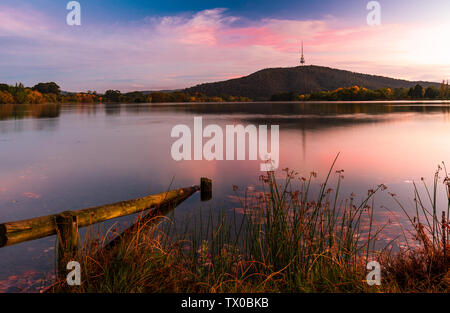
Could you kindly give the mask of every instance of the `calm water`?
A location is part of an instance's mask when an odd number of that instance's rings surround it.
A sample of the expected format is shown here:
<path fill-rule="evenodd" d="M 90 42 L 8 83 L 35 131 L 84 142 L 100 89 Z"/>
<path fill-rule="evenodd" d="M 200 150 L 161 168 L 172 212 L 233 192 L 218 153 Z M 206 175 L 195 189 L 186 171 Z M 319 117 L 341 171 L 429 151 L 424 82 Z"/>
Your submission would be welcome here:
<path fill-rule="evenodd" d="M 419 181 L 422 176 L 430 183 L 437 165 L 444 160 L 450 163 L 450 103 L 426 103 L 272 103 L 218 104 L 65 106 L 61 108 L 36 106 L 19 109 L 4 106 L 0 108 L 0 223 L 130 199 L 167 190 L 173 178 L 172 187 L 183 187 L 197 184 L 201 176 L 213 178 L 214 195 L 211 201 L 202 204 L 197 194 L 177 209 L 177 214 L 187 214 L 195 208 L 232 208 L 238 205 L 233 199 L 233 185 L 245 187 L 259 184 L 259 161 L 173 161 L 170 152 L 174 139 L 170 137 L 171 128 L 178 124 L 193 125 L 194 116 L 203 116 L 203 125 L 216 124 L 222 126 L 229 124 L 280 124 L 280 169 L 290 167 L 306 177 L 313 170 L 319 173 L 319 179 L 326 174 L 336 154 L 341 152 L 335 168 L 345 170 L 343 197 L 354 193 L 360 198 L 367 194 L 367 190 L 381 183 L 387 184 L 390 192 L 396 193 L 412 208 L 412 181 Z M 48 238 L 0 249 L 0 281 L 33 270 L 43 274 L 53 268 L 55 238 Z M 397 208 L 386 192 L 376 197 L 379 218 L 390 219 L 380 206 L 384 206 L 398 212 Z"/>

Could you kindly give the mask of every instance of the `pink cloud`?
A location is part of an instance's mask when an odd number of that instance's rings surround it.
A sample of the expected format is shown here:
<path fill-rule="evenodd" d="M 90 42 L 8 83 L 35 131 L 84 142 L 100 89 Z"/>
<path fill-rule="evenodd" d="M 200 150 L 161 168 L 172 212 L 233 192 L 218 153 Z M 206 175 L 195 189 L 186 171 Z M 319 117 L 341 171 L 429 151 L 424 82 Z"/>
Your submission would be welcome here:
<path fill-rule="evenodd" d="M 24 36 L 41 33 L 49 27 L 45 21 L 45 16 L 36 11 L 29 10 L 25 9 L 16 9 L 8 7 L 2 6 L 0 8 L 0 36 L 11 35 Z"/>

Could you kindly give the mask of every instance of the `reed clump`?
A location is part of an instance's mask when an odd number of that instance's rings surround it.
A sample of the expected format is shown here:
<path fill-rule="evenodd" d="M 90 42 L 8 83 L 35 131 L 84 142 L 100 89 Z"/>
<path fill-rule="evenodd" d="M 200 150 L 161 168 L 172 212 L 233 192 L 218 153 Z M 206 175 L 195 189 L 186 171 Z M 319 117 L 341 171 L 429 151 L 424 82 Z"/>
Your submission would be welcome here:
<path fill-rule="evenodd" d="M 410 235 L 418 244 L 414 246 L 408 245 L 395 254 L 383 254 L 382 262 L 389 284 L 395 291 L 404 292 L 450 292 L 450 246 L 448 240 L 450 232 L 450 228 L 448 219 L 450 206 L 450 179 L 444 163 L 435 172 L 432 189 L 428 186 L 422 177 L 422 189 L 414 182 L 414 208 L 409 210 L 393 195 L 392 196 L 409 220 L 412 227 Z M 441 210 L 438 209 L 438 192 L 441 172 L 444 171 L 443 182 L 448 205 Z M 415 212 L 414 217 L 409 216 L 411 211 Z"/>
<path fill-rule="evenodd" d="M 82 286 L 70 287 L 63 282 L 56 283 L 51 290 L 57 292 L 277 292 L 371 292 L 448 291 L 448 253 L 440 244 L 447 233 L 448 222 L 431 218 L 436 224 L 423 225 L 424 215 L 411 219 L 416 235 L 423 240 L 418 247 L 393 252 L 387 248 L 376 249 L 378 237 L 384 226 L 374 226 L 374 195 L 387 189 L 384 185 L 376 186 L 358 203 L 353 195 L 346 199 L 340 199 L 340 191 L 344 171 L 333 171 L 334 162 L 323 183 L 317 185 L 313 183 L 317 175 L 312 172 L 307 179 L 286 168 L 284 179 L 278 179 L 273 171 L 261 176 L 261 188 L 241 190 L 234 188 L 240 207 L 233 210 L 210 211 L 206 214 L 200 210 L 196 217 L 184 219 L 182 225 L 178 225 L 175 217 L 164 217 L 140 218 L 127 238 L 110 247 L 106 243 L 116 231 L 111 229 L 105 236 L 100 232 L 90 232 L 96 236 L 87 235 L 76 258 L 82 265 Z M 382 266 L 382 284 L 369 286 L 366 281 L 366 263 L 376 259 Z M 334 172 L 337 176 L 334 188 L 329 187 Z M 417 200 L 418 209 L 422 202 Z"/>

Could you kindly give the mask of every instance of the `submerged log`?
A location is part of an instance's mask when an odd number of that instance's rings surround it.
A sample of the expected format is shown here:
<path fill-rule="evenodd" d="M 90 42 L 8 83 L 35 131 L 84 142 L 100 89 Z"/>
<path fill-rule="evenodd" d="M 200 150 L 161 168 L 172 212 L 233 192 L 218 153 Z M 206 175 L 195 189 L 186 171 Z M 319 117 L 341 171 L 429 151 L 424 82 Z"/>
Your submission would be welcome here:
<path fill-rule="evenodd" d="M 187 197 L 200 190 L 200 185 L 191 187 L 174 190 L 136 199 L 74 211 L 69 211 L 77 218 L 78 227 L 83 227 L 105 221 L 111 219 L 141 212 L 153 208 L 155 208 L 166 202 L 171 202 L 178 199 L 180 196 Z M 57 219 L 60 218 L 60 213 L 51 215 L 24 220 L 0 224 L 0 247 L 12 245 L 57 234 Z"/>

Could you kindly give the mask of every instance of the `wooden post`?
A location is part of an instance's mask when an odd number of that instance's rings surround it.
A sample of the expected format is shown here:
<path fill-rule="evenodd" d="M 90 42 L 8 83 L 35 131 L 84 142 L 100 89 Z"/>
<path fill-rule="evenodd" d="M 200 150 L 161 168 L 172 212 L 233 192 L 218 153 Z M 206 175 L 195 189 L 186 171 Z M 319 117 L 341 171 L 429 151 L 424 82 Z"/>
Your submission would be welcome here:
<path fill-rule="evenodd" d="M 2 247 L 6 245 L 7 243 L 7 238 L 6 233 L 7 233 L 5 225 L 1 224 L 0 225 L 0 247 Z"/>
<path fill-rule="evenodd" d="M 56 223 L 58 238 L 58 261 L 57 268 L 59 279 L 63 279 L 65 276 L 66 268 L 66 264 L 74 258 L 77 252 L 79 239 L 78 232 L 78 219 L 74 212 L 70 211 L 66 211 L 56 216 Z"/>
<path fill-rule="evenodd" d="M 201 201 L 207 201 L 211 199 L 212 197 L 212 183 L 211 179 L 210 179 L 203 177 L 201 179 L 200 190 L 201 188 Z"/>

